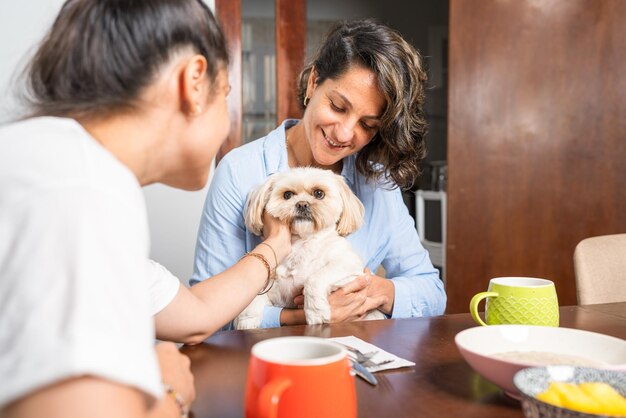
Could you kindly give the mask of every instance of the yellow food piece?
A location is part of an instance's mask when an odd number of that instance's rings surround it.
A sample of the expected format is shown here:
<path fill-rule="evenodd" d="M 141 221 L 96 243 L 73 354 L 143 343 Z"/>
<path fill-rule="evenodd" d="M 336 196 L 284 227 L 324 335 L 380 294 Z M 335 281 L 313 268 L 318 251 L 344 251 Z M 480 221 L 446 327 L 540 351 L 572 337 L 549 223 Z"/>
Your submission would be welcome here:
<path fill-rule="evenodd" d="M 536 398 L 543 402 L 551 404 L 557 406 L 562 406 L 561 397 L 559 393 L 559 392 L 549 388 L 548 390 L 537 395 Z"/>
<path fill-rule="evenodd" d="M 577 384 L 557 382 L 551 382 L 547 390 L 537 395 L 537 399 L 550 404 L 586 413 L 617 416 L 626 416 L 626 399 L 622 396 L 609 385 L 605 383 L 594 382 Z"/>
<path fill-rule="evenodd" d="M 622 397 L 613 387 L 605 383 L 581 383 L 579 386 L 587 395 L 597 400 L 602 406 L 602 413 L 609 415 L 626 416 L 626 398 Z"/>

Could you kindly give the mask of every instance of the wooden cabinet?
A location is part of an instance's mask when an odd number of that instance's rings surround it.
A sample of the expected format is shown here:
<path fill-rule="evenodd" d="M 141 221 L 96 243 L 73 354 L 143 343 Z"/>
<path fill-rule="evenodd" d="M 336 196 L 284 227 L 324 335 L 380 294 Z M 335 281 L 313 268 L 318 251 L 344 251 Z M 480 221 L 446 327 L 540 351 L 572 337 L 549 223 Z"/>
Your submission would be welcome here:
<path fill-rule="evenodd" d="M 576 244 L 585 237 L 626 231 L 626 60 L 626 2 L 619 0 L 564 0 L 536 1 L 450 0 L 448 149 L 449 180 L 448 185 L 447 290 L 449 298 L 447 313 L 467 312 L 471 295 L 486 290 L 490 277 L 517 275 L 548 278 L 555 281 L 560 305 L 576 304 L 572 255 Z"/>

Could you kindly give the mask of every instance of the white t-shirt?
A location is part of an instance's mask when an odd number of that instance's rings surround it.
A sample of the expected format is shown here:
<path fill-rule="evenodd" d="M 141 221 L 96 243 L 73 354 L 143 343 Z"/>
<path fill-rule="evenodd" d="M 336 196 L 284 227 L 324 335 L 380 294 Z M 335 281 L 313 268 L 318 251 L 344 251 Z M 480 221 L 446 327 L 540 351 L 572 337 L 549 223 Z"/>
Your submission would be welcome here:
<path fill-rule="evenodd" d="M 154 349 L 155 340 L 153 315 L 164 307 L 175 297 L 181 283 L 160 265 L 148 260 L 149 238 L 144 198 L 139 184 L 132 172 L 97 142 L 75 120 L 43 116 L 0 127 L 0 408 L 14 400 L 60 380 L 83 375 L 90 375 L 136 387 L 150 396 L 159 397 L 162 393 L 159 368 Z"/>

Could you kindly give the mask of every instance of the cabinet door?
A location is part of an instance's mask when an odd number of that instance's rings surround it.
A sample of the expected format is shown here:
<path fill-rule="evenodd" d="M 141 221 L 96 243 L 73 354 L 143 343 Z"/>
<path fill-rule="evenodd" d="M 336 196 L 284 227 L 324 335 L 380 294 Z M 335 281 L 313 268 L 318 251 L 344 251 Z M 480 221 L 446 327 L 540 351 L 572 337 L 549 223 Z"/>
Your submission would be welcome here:
<path fill-rule="evenodd" d="M 232 89 L 228 99 L 231 122 L 231 134 L 218 153 L 217 161 L 230 150 L 253 138 L 257 131 L 253 125 L 256 117 L 263 128 L 272 125 L 263 134 L 272 129 L 286 118 L 299 118 L 301 113 L 295 92 L 296 77 L 303 65 L 305 50 L 306 26 L 306 0 L 275 0 L 274 6 L 275 44 L 271 51 L 245 62 L 250 65 L 254 61 L 254 67 L 265 73 L 263 89 L 270 86 L 273 91 L 269 92 L 270 101 L 261 104 L 263 117 L 258 119 L 258 110 L 259 104 L 254 101 L 243 101 L 244 93 L 242 55 L 242 0 L 215 0 L 216 15 L 220 22 L 227 38 L 231 59 L 229 70 L 229 80 Z M 244 118 L 249 132 L 251 137 L 243 137 Z M 255 89 L 257 81 L 252 77 L 248 86 Z M 248 34 L 252 30 L 245 28 Z M 260 49 L 256 48 L 255 53 Z"/>
<path fill-rule="evenodd" d="M 512 275 L 542 277 L 555 281 L 560 305 L 577 304 L 572 256 L 576 244 L 585 237 L 626 231 L 626 37 L 623 30 L 626 19 L 626 2 L 619 0 L 574 1 L 570 0 L 535 1 L 450 0 L 448 152 L 449 174 L 448 195 L 447 288 L 449 297 L 448 312 L 467 312 L 471 295 L 487 289 L 489 278 Z"/>

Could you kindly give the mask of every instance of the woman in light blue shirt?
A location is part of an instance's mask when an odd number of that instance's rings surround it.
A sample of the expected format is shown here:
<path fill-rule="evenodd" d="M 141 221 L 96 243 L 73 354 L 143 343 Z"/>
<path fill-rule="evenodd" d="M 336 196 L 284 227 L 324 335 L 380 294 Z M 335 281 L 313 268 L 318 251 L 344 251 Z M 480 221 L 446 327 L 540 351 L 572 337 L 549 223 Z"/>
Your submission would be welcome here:
<path fill-rule="evenodd" d="M 258 244 L 261 239 L 246 229 L 242 217 L 248 192 L 265 181 L 269 175 L 295 167 L 312 166 L 329 169 L 341 174 L 365 206 L 365 221 L 362 228 L 347 238 L 372 272 L 382 265 L 386 273 L 386 279 L 367 272 L 363 276 L 329 296 L 332 322 L 358 320 L 369 310 L 377 308 L 392 318 L 440 315 L 445 311 L 446 297 L 442 282 L 416 232 L 413 221 L 403 201 L 400 189 L 409 189 L 419 176 L 418 164 L 424 157 L 426 124 L 423 110 L 426 75 L 418 52 L 393 30 L 370 20 L 339 23 L 329 34 L 317 55 L 301 74 L 298 94 L 305 111 L 302 120 L 287 120 L 266 136 L 231 151 L 219 163 L 207 196 L 198 235 L 192 285 L 225 270 Z M 305 323 L 303 310 L 266 307 L 262 327 Z"/>

